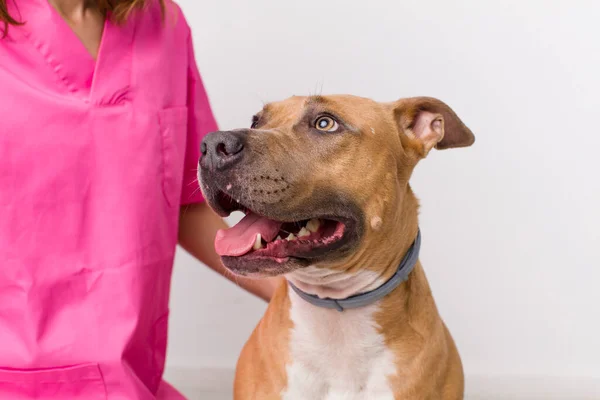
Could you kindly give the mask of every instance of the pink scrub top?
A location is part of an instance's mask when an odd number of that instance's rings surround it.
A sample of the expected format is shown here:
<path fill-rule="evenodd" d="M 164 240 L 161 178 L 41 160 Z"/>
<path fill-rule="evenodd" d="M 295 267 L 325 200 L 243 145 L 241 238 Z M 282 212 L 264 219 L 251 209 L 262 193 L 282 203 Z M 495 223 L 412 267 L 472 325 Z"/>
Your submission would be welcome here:
<path fill-rule="evenodd" d="M 10 14 L 27 23 L 21 27 L 10 27 L 8 37 L 0 40 L 0 399 L 96 400 L 181 399 L 181 395 L 162 380 L 166 352 L 171 274 L 178 233 L 179 206 L 203 201 L 195 180 L 200 136 L 217 128 L 194 58 L 190 30 L 178 7 L 168 1 L 164 21 L 157 1 L 122 27 L 106 22 L 98 58 L 94 60 L 66 23 L 45 0 L 16 0 L 16 7 L 9 0 Z"/>

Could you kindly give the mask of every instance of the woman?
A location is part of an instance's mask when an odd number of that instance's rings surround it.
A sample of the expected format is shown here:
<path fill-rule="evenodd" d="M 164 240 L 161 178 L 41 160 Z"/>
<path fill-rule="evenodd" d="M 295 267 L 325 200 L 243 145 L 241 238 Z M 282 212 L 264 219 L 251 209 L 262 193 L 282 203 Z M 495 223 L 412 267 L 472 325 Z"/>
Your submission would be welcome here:
<path fill-rule="evenodd" d="M 0 399 L 172 399 L 183 398 L 162 380 L 166 349 L 169 287 L 176 242 L 216 271 L 224 272 L 213 249 L 214 233 L 225 225 L 202 201 L 195 178 L 200 136 L 217 128 L 194 59 L 190 30 L 180 10 L 171 2 L 132 0 L 0 0 L 0 101 Z M 269 283 L 241 280 L 244 288 L 267 300 L 273 291 Z"/>

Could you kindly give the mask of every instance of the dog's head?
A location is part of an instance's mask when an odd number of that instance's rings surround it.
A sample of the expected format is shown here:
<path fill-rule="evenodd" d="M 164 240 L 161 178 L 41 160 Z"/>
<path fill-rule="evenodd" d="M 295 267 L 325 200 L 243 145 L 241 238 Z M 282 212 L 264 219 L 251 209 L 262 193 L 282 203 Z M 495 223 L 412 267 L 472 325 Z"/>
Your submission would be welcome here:
<path fill-rule="evenodd" d="M 407 98 L 391 103 L 378 103 L 368 99 L 350 96 L 295 97 L 267 105 L 253 117 L 251 128 L 208 134 L 203 141 L 199 172 L 202 191 L 210 206 L 222 217 L 241 209 L 246 215 L 242 221 L 228 230 L 218 232 L 215 247 L 226 267 L 235 273 L 260 277 L 285 274 L 306 266 L 321 266 L 331 269 L 342 269 L 363 256 L 367 247 L 372 254 L 389 244 L 390 235 L 402 232 L 403 210 L 414 199 L 414 216 L 416 225 L 416 202 L 408 184 L 412 171 L 419 160 L 425 157 L 432 148 L 443 149 L 468 146 L 474 142 L 473 134 L 447 105 L 433 98 Z"/>

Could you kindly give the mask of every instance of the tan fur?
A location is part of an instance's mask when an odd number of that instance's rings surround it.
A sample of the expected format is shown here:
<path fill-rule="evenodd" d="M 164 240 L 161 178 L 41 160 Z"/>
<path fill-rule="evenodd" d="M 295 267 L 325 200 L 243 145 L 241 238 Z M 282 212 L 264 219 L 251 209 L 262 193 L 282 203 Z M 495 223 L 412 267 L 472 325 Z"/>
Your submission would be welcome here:
<path fill-rule="evenodd" d="M 287 284 L 282 284 L 275 293 L 269 305 L 267 312 L 253 332 L 248 342 L 255 345 L 245 345 L 237 363 L 234 393 L 234 399 L 255 399 L 274 400 L 279 399 L 279 392 L 286 387 L 287 381 L 285 366 L 290 360 L 286 351 L 279 351 L 288 348 L 290 330 L 293 325 L 289 317 L 289 299 L 287 295 Z M 274 351 L 264 351 L 270 348 Z"/>
<path fill-rule="evenodd" d="M 431 149 L 467 146 L 473 143 L 473 135 L 446 105 L 435 99 L 415 98 L 384 104 L 365 99 L 348 96 L 333 96 L 322 98 L 296 97 L 266 106 L 259 116 L 263 122 L 259 129 L 266 133 L 259 139 L 261 148 L 270 154 L 266 162 L 270 168 L 294 181 L 284 196 L 279 196 L 272 206 L 293 209 L 309 202 L 314 193 L 324 188 L 333 188 L 349 195 L 364 214 L 364 235 L 354 250 L 343 259 L 326 260 L 315 266 L 352 274 L 365 269 L 373 271 L 383 280 L 387 280 L 396 270 L 399 263 L 414 240 L 418 229 L 418 201 L 408 183 L 414 167 Z M 464 390 L 462 366 L 456 346 L 438 312 L 422 266 L 418 263 L 408 280 L 382 300 L 375 319 L 387 346 L 395 356 L 396 374 L 388 377 L 395 399 L 434 400 L 462 400 Z M 287 284 L 281 283 L 264 316 L 245 346 L 238 363 L 235 386 L 235 400 L 278 400 L 287 383 L 286 366 L 290 361 L 289 342 L 293 324 L 290 319 L 290 303 Z M 304 135 L 298 122 L 306 108 L 314 106 L 333 112 L 348 124 L 353 132 L 328 139 L 315 151 L 309 135 Z M 266 193 L 273 183 L 256 186 Z M 426 113 L 428 119 L 416 120 Z"/>

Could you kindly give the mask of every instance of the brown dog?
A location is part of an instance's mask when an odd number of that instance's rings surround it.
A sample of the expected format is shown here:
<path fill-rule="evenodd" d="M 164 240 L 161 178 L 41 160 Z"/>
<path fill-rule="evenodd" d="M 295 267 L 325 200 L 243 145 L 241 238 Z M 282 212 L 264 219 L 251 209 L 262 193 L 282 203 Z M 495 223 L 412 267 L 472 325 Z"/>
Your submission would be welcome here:
<path fill-rule="evenodd" d="M 204 195 L 213 209 L 223 216 L 240 209 L 247 215 L 238 225 L 219 233 L 214 244 L 226 267 L 237 274 L 258 277 L 285 275 L 265 314 L 242 351 L 236 371 L 235 399 L 290 400 L 463 399 L 463 370 L 457 349 L 437 310 L 424 272 L 418 260 L 418 202 L 408 182 L 415 165 L 432 150 L 469 146 L 475 141 L 472 133 L 446 104 L 431 98 L 407 98 L 388 104 L 350 96 L 294 97 L 268 105 L 254 117 L 251 129 L 212 133 L 203 140 L 199 174 Z"/>

